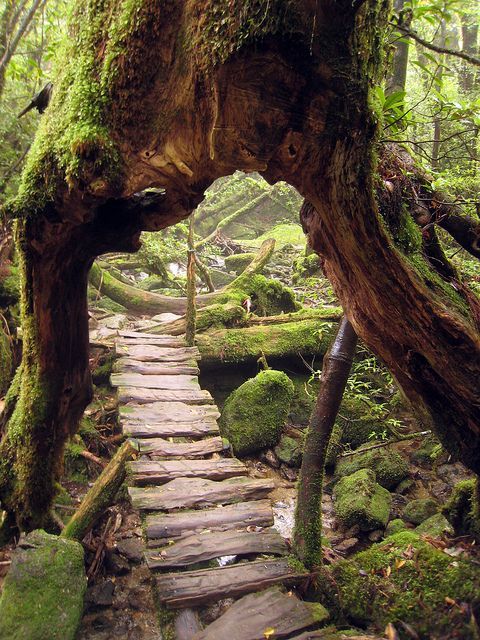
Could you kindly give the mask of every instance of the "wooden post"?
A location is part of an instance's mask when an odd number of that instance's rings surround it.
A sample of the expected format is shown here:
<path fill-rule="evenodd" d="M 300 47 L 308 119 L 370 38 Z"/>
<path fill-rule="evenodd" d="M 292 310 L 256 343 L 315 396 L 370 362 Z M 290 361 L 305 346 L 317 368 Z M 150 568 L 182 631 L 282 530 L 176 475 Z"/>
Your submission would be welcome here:
<path fill-rule="evenodd" d="M 186 323 L 186 341 L 188 346 L 193 346 L 195 342 L 196 322 L 196 304 L 195 300 L 196 294 L 195 254 L 194 239 L 194 214 L 192 214 L 190 220 L 188 238 L 188 251 L 187 274 L 187 300 Z"/>

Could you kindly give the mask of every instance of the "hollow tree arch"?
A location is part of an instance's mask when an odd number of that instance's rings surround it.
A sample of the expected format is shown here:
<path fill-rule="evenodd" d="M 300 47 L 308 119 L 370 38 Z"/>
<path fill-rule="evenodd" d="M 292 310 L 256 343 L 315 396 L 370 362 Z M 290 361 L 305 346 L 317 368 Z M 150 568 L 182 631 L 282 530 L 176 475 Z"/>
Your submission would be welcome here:
<path fill-rule="evenodd" d="M 237 169 L 260 171 L 268 181 L 287 180 L 313 204 L 302 220 L 355 330 L 385 361 L 413 400 L 434 418 L 455 452 L 477 473 L 480 468 L 480 429 L 478 389 L 479 343 L 470 308 L 462 296 L 441 282 L 417 250 L 422 241 L 409 216 L 382 219 L 377 209 L 375 139 L 378 121 L 370 101 L 370 89 L 380 76 L 388 7 L 383 0 L 269 0 L 123 0 L 80 0 L 74 9 L 51 104 L 42 120 L 12 212 L 19 220 L 19 241 L 24 261 L 23 290 L 24 353 L 21 372 L 10 390 L 0 446 L 0 501 L 24 529 L 44 524 L 54 492 L 54 481 L 65 441 L 73 431 L 89 396 L 86 276 L 93 258 L 101 252 L 137 249 L 140 230 L 158 230 L 190 215 L 213 180 Z"/>

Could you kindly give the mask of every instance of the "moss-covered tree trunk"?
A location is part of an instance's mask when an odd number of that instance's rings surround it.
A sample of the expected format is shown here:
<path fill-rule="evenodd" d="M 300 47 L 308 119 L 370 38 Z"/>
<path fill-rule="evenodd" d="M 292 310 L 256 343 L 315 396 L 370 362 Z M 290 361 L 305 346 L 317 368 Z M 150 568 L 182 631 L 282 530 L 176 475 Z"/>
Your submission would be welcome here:
<path fill-rule="evenodd" d="M 240 170 L 261 172 L 271 184 L 283 178 L 296 187 L 313 205 L 303 223 L 355 331 L 385 361 L 413 401 L 434 421 L 448 447 L 476 472 L 480 467 L 479 339 L 468 296 L 441 279 L 424 258 L 420 233 L 402 207 L 391 217 L 380 214 L 376 196 L 383 188 L 377 177 L 376 136 L 378 125 L 371 90 L 381 77 L 388 8 L 384 0 L 272 0 L 267 4 L 253 0 L 206 0 L 165 3 L 142 0 L 78 0 L 54 77 L 54 92 L 30 152 L 17 199 L 10 207 L 10 214 L 22 220 L 27 269 L 24 285 L 25 350 L 19 398 L 1 441 L 0 500 L 26 526 L 37 526 L 53 495 L 53 469 L 58 467 L 63 443 L 89 396 L 87 364 L 86 270 L 93 256 L 108 251 L 136 249 L 141 230 L 158 230 L 188 216 L 203 198 L 205 189 L 217 178 Z M 33 460 L 28 470 L 20 460 Z"/>
<path fill-rule="evenodd" d="M 321 516 L 322 493 L 324 470 L 328 447 L 355 353 L 357 342 L 357 336 L 350 322 L 344 317 L 339 325 L 338 332 L 323 360 L 320 387 L 315 407 L 312 413 L 306 437 L 298 486 L 298 493 L 295 520 L 295 534 L 294 539 L 296 552 L 305 564 L 310 568 L 321 565 L 321 535 L 322 529 Z"/>

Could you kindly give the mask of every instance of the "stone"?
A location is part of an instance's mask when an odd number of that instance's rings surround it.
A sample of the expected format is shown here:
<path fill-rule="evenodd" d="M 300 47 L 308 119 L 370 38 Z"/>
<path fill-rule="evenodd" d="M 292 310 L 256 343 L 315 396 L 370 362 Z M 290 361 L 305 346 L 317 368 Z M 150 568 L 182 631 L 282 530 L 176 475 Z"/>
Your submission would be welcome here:
<path fill-rule="evenodd" d="M 113 597 L 115 589 L 115 586 L 112 580 L 106 580 L 99 583 L 88 589 L 86 599 L 91 604 L 98 607 L 110 607 L 113 603 Z"/>
<path fill-rule="evenodd" d="M 287 435 L 282 435 L 279 443 L 274 450 L 276 455 L 280 461 L 291 467 L 300 467 L 302 458 L 303 450 L 302 441 Z"/>
<path fill-rule="evenodd" d="M 117 540 L 116 547 L 120 554 L 125 557 L 130 561 L 138 563 L 142 562 L 143 558 L 143 545 L 141 539 L 137 538 L 124 538 L 126 539 Z"/>
<path fill-rule="evenodd" d="M 264 454 L 262 458 L 268 465 L 277 470 L 280 466 L 280 462 L 275 453 L 272 449 L 268 449 Z"/>
<path fill-rule="evenodd" d="M 452 526 L 443 514 L 437 513 L 425 520 L 415 529 L 416 533 L 422 534 L 426 534 L 433 537 L 440 537 L 445 534 L 453 535 L 454 531 Z"/>
<path fill-rule="evenodd" d="M 335 511 L 338 519 L 344 527 L 350 527 L 356 524 L 363 531 L 370 531 L 385 527 L 389 518 L 391 501 L 391 494 L 377 483 L 375 473 L 370 469 L 362 469 L 343 478 L 336 484 L 334 489 Z"/>
<path fill-rule="evenodd" d="M 390 448 L 380 448 L 363 451 L 357 450 L 354 455 L 348 457 L 340 458 L 337 463 L 335 473 L 337 478 L 352 474 L 360 469 L 371 469 L 375 472 L 377 481 L 380 485 L 389 490 L 393 489 L 403 480 L 407 478 L 409 471 L 408 463 L 400 454 Z"/>
<path fill-rule="evenodd" d="M 437 502 L 431 498 L 425 498 L 410 501 L 405 507 L 403 513 L 403 519 L 416 525 L 420 524 L 433 515 L 438 512 L 439 507 Z"/>
<path fill-rule="evenodd" d="M 407 525 L 403 520 L 399 518 L 395 518 L 389 522 L 385 530 L 385 537 L 395 534 L 399 532 L 407 529 Z"/>
<path fill-rule="evenodd" d="M 118 553 L 114 551 L 110 550 L 106 553 L 105 562 L 107 567 L 110 573 L 117 575 L 124 575 L 130 571 L 130 566 L 127 560 Z"/>

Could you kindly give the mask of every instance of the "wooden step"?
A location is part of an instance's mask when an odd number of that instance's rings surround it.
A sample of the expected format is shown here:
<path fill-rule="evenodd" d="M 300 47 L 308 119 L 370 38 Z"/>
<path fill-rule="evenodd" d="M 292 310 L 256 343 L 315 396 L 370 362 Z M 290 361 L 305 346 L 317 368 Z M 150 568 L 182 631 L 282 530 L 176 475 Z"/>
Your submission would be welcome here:
<path fill-rule="evenodd" d="M 158 389 L 200 389 L 197 376 L 187 375 L 146 375 L 137 373 L 123 372 L 121 373 L 112 373 L 110 379 L 111 385 L 115 387 L 122 386 L 128 386 L 149 388 Z"/>
<path fill-rule="evenodd" d="M 130 332 L 133 335 L 122 335 L 129 332 L 119 332 L 119 336 L 116 340 L 116 344 L 123 345 L 145 345 L 145 344 L 157 346 L 165 348 L 185 348 L 186 344 L 185 339 L 177 336 L 142 334 L 143 333 Z"/>
<path fill-rule="evenodd" d="M 224 531 L 222 532 L 207 532 L 200 534 L 193 534 L 178 540 L 175 544 L 149 550 L 145 554 L 147 565 L 152 569 L 159 569 L 181 567 L 225 556 L 238 556 L 263 553 L 274 555 L 286 555 L 288 551 L 284 539 L 276 532 L 268 532 Z"/>
<path fill-rule="evenodd" d="M 185 375 L 198 376 L 200 371 L 194 359 L 185 363 L 163 362 L 165 363 L 147 362 L 143 362 L 127 358 L 120 358 L 114 362 L 113 372 L 118 373 L 138 373 L 144 375 Z"/>
<path fill-rule="evenodd" d="M 142 488 L 130 487 L 129 492 L 134 508 L 142 510 L 164 510 L 168 511 L 180 508 L 198 508 L 210 506 L 214 504 L 223 504 L 264 498 L 275 486 L 272 480 L 266 479 L 253 479 L 240 477 L 219 481 L 214 481 L 206 479 L 180 478 L 175 479 L 160 487 Z"/>
<path fill-rule="evenodd" d="M 200 532 L 205 530 L 214 531 L 231 530 L 249 526 L 268 527 L 272 526 L 274 522 L 272 507 L 269 500 L 257 500 L 241 502 L 221 507 L 191 511 L 185 511 L 169 514 L 159 514 L 147 515 L 145 519 L 145 528 L 148 546 L 158 545 L 157 540 L 177 538 L 187 533 Z"/>
<path fill-rule="evenodd" d="M 166 422 L 194 422 L 206 419 L 216 419 L 220 417 L 220 413 L 215 405 L 203 405 L 199 406 L 176 402 L 155 402 L 147 405 L 131 405 L 120 407 L 119 412 L 121 418 L 127 418 L 129 422 L 147 422 L 151 424 Z"/>
<path fill-rule="evenodd" d="M 161 485 L 176 478 L 207 478 L 213 480 L 222 480 L 238 476 L 245 476 L 248 472 L 247 467 L 241 462 L 234 458 L 222 458 L 215 460 L 172 460 L 160 461 L 138 460 L 128 463 L 127 467 L 131 475 L 130 482 L 137 486 Z"/>
<path fill-rule="evenodd" d="M 178 423 L 176 422 L 167 422 L 159 424 L 151 424 L 136 422 L 131 423 L 127 420 L 121 420 L 122 431 L 127 436 L 135 438 L 153 438 L 186 437 L 196 439 L 219 434 L 219 429 L 215 420 L 208 419 L 195 422 Z"/>
<path fill-rule="evenodd" d="M 328 613 L 318 604 L 301 601 L 293 594 L 287 595 L 278 588 L 274 588 L 258 593 L 252 593 L 243 597 L 232 605 L 225 613 L 203 630 L 194 635 L 192 640 L 218 640 L 223 637 L 232 640 L 264 640 L 266 629 L 274 629 L 272 636 L 275 640 L 288 637 L 292 634 L 322 622 L 328 618 Z"/>
<path fill-rule="evenodd" d="M 309 573 L 300 573 L 293 569 L 285 559 L 244 563 L 220 568 L 197 571 L 163 574 L 156 578 L 158 598 L 162 604 L 172 608 L 182 608 L 202 605 L 216 600 L 239 596 L 256 591 L 260 591 L 273 584 L 288 584 L 297 583 L 308 577 Z"/>
<path fill-rule="evenodd" d="M 194 442 L 173 442 L 160 438 L 154 438 L 142 440 L 135 440 L 133 444 L 143 454 L 148 454 L 153 458 L 184 458 L 188 459 L 200 457 L 224 450 L 226 445 L 224 440 L 220 437 L 212 437 Z"/>
<path fill-rule="evenodd" d="M 115 351 L 118 355 L 145 362 L 184 362 L 193 359 L 200 359 L 200 351 L 195 347 L 170 348 L 153 345 L 123 345 L 116 343 L 115 347 Z"/>
<path fill-rule="evenodd" d="M 187 404 L 202 405 L 215 403 L 211 395 L 207 390 L 197 389 L 161 390 L 153 389 L 148 389 L 136 387 L 118 387 L 118 400 L 120 404 L 124 404 L 132 402 L 139 404 L 144 404 L 162 400 L 170 402 L 181 402 Z"/>
<path fill-rule="evenodd" d="M 186 346 L 185 338 L 181 337 L 164 334 L 155 334 L 146 332 L 136 331 L 132 331 L 120 329 L 117 334 L 122 338 L 143 339 L 147 339 L 153 341 L 175 341 L 180 346 Z"/>

